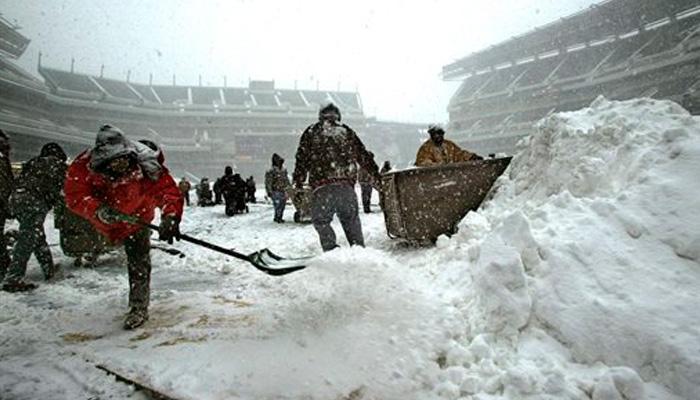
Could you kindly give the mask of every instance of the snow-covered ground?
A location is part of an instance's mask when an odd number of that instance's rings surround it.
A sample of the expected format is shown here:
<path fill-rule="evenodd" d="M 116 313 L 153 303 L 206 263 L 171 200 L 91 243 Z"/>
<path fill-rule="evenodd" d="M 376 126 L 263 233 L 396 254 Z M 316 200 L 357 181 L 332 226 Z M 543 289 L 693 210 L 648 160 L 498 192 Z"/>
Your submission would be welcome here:
<path fill-rule="evenodd" d="M 322 255 L 312 226 L 273 223 L 270 204 L 254 204 L 249 215 L 226 218 L 222 208 L 187 208 L 181 231 L 244 252 L 266 247 L 282 255 L 319 255 L 305 271 L 272 278 L 237 260 L 182 242 L 176 244 L 188 257 L 178 258 L 153 250 L 151 319 L 141 330 L 125 331 L 120 327 L 126 310 L 127 277 L 123 253 L 104 257 L 95 269 L 76 269 L 56 246 L 54 253 L 69 277 L 28 294 L 0 293 L 0 399 L 97 399 L 146 398 L 94 366 L 104 364 L 184 399 L 596 399 L 697 399 L 700 385 L 700 312 L 697 295 L 700 285 L 700 123 L 675 104 L 644 99 L 619 103 L 599 99 L 588 109 L 551 116 L 540 123 L 539 132 L 523 145 L 499 183 L 497 193 L 476 213 L 470 213 L 452 238 L 440 238 L 435 248 L 411 249 L 387 238 L 381 212 L 361 216 L 368 248 L 348 248 L 337 225 L 342 248 Z M 32 260 L 27 278 L 39 282 L 41 272 Z M 58 242 L 50 221 L 46 221 L 51 242 Z"/>

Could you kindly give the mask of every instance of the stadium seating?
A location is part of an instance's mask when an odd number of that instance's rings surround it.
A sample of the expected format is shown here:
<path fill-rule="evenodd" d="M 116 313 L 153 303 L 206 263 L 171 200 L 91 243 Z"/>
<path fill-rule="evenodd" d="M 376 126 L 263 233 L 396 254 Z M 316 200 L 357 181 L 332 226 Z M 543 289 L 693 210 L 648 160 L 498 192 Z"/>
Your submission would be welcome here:
<path fill-rule="evenodd" d="M 247 106 L 252 104 L 252 100 L 247 90 L 239 88 L 227 88 L 223 90 L 227 105 Z"/>
<path fill-rule="evenodd" d="M 303 98 L 301 96 L 299 91 L 282 90 L 277 92 L 277 96 L 281 104 L 287 104 L 293 107 L 306 107 L 307 105 Z"/>
<path fill-rule="evenodd" d="M 272 106 L 274 107 L 279 106 L 274 93 L 258 92 L 253 92 L 252 95 L 255 101 L 258 106 Z"/>
<path fill-rule="evenodd" d="M 454 138 L 466 146 L 486 152 L 504 151 L 512 153 L 513 149 L 500 147 L 532 132 L 538 119 L 554 111 L 567 111 L 584 107 L 600 95 L 615 99 L 626 99 L 643 96 L 680 101 L 683 94 L 696 89 L 700 74 L 700 5 L 694 0 L 608 0 L 499 44 L 494 45 L 443 67 L 443 78 L 452 80 L 463 79 L 462 84 L 453 96 L 448 107 Z M 496 140 L 503 136 L 513 136 L 513 140 Z"/>
<path fill-rule="evenodd" d="M 189 99 L 188 88 L 179 86 L 153 86 L 152 88 L 157 95 L 161 100 L 162 104 L 172 105 L 176 104 L 181 105 L 189 104 L 190 103 Z"/>
<path fill-rule="evenodd" d="M 191 87 L 192 95 L 192 102 L 195 104 L 202 104 L 211 105 L 216 104 L 218 105 L 222 103 L 221 96 L 221 92 L 220 88 L 210 87 Z"/>

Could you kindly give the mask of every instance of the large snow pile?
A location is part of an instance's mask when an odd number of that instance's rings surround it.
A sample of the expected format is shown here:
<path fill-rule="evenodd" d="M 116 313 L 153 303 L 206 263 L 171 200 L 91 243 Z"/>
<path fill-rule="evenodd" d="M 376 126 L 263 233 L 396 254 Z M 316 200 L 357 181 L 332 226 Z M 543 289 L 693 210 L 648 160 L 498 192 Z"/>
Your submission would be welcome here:
<path fill-rule="evenodd" d="M 592 365 L 599 362 L 613 368 L 602 368 L 593 381 L 577 383 L 595 399 L 643 399 L 641 379 L 661 383 L 678 395 L 694 399 L 700 386 L 700 309 L 696 300 L 700 282 L 700 184 L 700 123 L 675 103 L 642 99 L 618 103 L 600 98 L 587 108 L 576 112 L 557 114 L 540 121 L 537 133 L 527 140 L 498 184 L 498 192 L 480 213 L 468 216 L 458 246 L 468 245 L 475 264 L 469 271 L 474 284 L 465 286 L 465 313 L 471 317 L 471 335 L 478 344 L 500 342 L 510 337 L 517 352 L 528 358 L 528 344 L 543 334 L 562 344 L 573 361 Z M 520 356 L 513 370 L 504 371 L 500 382 L 514 398 L 541 392 L 557 396 L 570 389 L 552 364 L 552 355 L 531 360 L 538 368 L 529 368 Z"/>
<path fill-rule="evenodd" d="M 318 256 L 306 270 L 282 277 L 269 277 L 238 261 L 186 243 L 176 244 L 188 257 L 181 259 L 153 251 L 151 320 L 134 333 L 120 329 L 126 306 L 127 281 L 123 253 L 106 256 L 95 269 L 74 268 L 68 258 L 54 251 L 69 277 L 26 294 L 0 293 L 0 399 L 143 398 L 95 366 L 104 365 L 149 384 L 178 399 L 266 398 L 307 399 L 533 399 L 656 400 L 695 399 L 700 382 L 700 309 L 696 296 L 700 283 L 700 189 L 697 176 L 700 166 L 700 123 L 674 103 L 649 100 L 614 102 L 599 99 L 587 109 L 551 116 L 540 123 L 537 133 L 523 143 L 492 197 L 479 212 L 469 214 L 453 238 L 440 238 L 435 248 L 409 249 L 387 238 L 381 213 L 361 214 L 368 249 L 344 247 Z M 283 255 L 320 254 L 317 235 L 309 225 L 273 224 L 270 204 L 253 204 L 249 214 L 226 218 L 221 207 L 186 209 L 181 231 L 245 252 L 266 246 Z M 34 260 L 30 263 L 28 280 L 39 280 L 41 274 Z M 49 220 L 49 239 L 58 242 Z"/>

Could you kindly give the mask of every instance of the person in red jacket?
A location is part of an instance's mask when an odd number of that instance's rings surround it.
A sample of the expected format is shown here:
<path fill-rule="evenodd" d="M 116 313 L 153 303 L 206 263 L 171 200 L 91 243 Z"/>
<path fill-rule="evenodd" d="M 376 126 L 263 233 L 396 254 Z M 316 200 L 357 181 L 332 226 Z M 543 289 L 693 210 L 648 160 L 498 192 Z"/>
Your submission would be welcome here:
<path fill-rule="evenodd" d="M 64 188 L 66 204 L 70 210 L 88 220 L 112 244 L 124 244 L 127 257 L 130 289 L 129 294 L 129 312 L 124 323 L 125 329 L 133 329 L 142 325 L 148 318 L 151 264 L 150 257 L 150 233 L 148 229 L 121 221 L 119 214 L 134 216 L 145 222 L 150 222 L 154 217 L 155 208 L 161 208 L 161 222 L 159 228 L 160 239 L 172 243 L 173 239 L 179 239 L 179 224 L 183 210 L 183 199 L 175 182 L 164 165 L 161 150 L 145 144 L 131 141 L 117 128 L 106 125 L 99 130 L 94 148 L 82 152 L 69 166 Z"/>

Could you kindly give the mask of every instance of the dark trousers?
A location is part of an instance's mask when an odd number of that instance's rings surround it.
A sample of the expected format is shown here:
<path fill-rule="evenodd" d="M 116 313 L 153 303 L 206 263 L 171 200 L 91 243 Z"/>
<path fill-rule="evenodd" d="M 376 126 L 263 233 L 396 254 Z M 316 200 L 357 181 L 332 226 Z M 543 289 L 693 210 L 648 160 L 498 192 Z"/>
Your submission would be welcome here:
<path fill-rule="evenodd" d="M 364 246 L 364 241 L 360 219 L 358 213 L 358 200 L 353 186 L 348 184 L 339 183 L 326 185 L 318 188 L 312 193 L 311 204 L 311 216 L 313 225 L 318 233 L 322 248 L 325 252 L 337 247 L 336 240 L 336 236 L 331 224 L 333 216 L 337 214 L 348 241 L 350 245 L 357 245 Z"/>
<path fill-rule="evenodd" d="M 371 211 L 370 207 L 372 191 L 373 190 L 372 186 L 368 183 L 360 183 L 361 192 L 361 196 L 363 207 L 363 209 L 365 213 L 369 213 Z"/>
<path fill-rule="evenodd" d="M 151 271 L 150 248 L 150 231 L 147 229 L 142 229 L 127 238 L 124 242 L 125 250 L 127 257 L 130 290 L 129 291 L 129 307 L 133 308 L 146 310 L 148 308 L 150 299 L 150 281 Z"/>
<path fill-rule="evenodd" d="M 281 191 L 274 191 L 270 193 L 273 204 L 274 210 L 274 221 L 280 221 L 283 219 L 283 215 L 286 204 L 286 196 L 285 192 Z"/>
<path fill-rule="evenodd" d="M 9 254 L 7 250 L 7 244 L 5 236 L 4 230 L 6 219 L 6 212 L 4 209 L 0 209 L 0 283 L 3 280 L 9 268 L 10 260 Z"/>
<path fill-rule="evenodd" d="M 42 207 L 33 208 L 31 207 L 22 207 L 17 216 L 19 223 L 19 227 L 17 240 L 13 249 L 12 259 L 10 262 L 9 270 L 5 278 L 5 282 L 10 283 L 20 282 L 25 277 L 28 261 L 33 253 L 36 257 L 44 274 L 47 279 L 52 275 L 54 266 L 51 252 L 47 243 L 44 228 L 44 223 L 48 210 Z"/>

